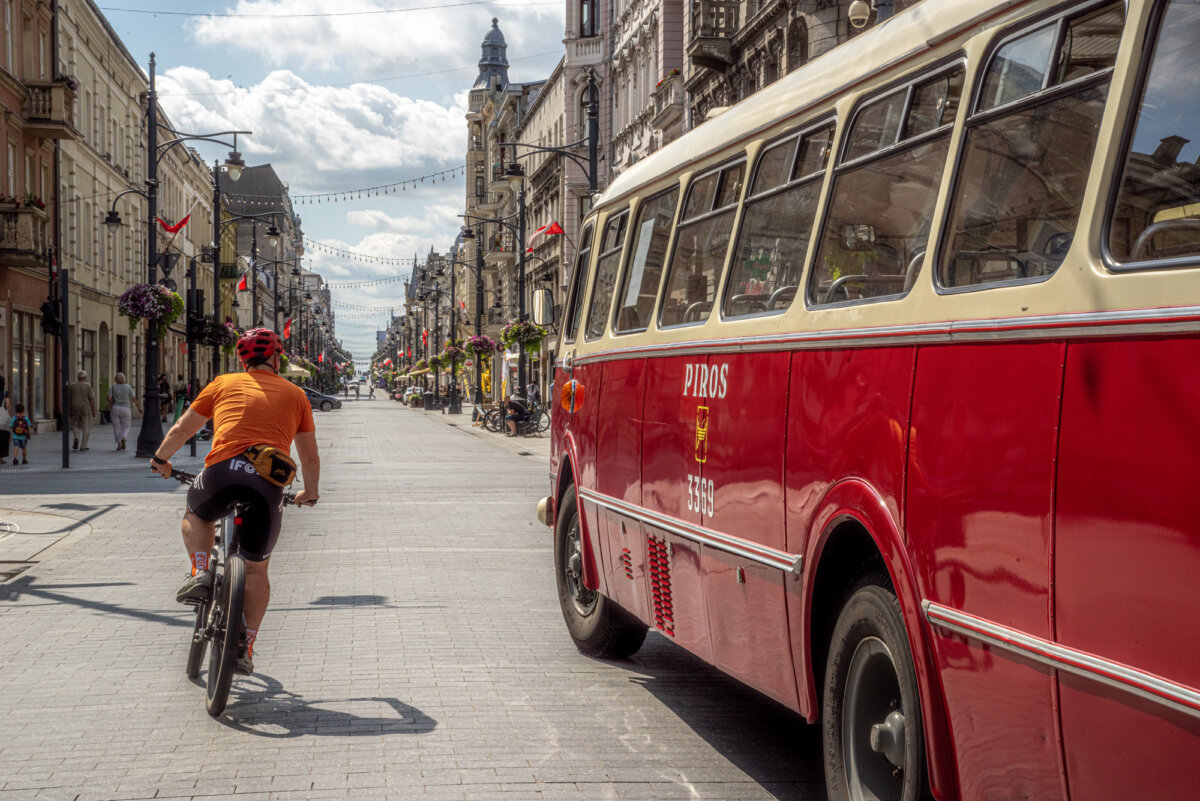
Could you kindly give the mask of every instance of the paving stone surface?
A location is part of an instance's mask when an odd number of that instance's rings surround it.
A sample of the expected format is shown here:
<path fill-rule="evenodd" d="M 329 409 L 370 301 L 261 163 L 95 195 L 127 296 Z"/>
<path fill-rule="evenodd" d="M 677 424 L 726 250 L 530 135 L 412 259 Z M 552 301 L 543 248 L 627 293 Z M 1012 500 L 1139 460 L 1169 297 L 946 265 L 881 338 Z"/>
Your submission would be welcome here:
<path fill-rule="evenodd" d="M 824 799 L 816 729 L 653 633 L 633 660 L 606 663 L 579 655 L 565 632 L 556 598 L 550 534 L 535 518 L 535 503 L 547 491 L 548 438 L 507 439 L 471 428 L 468 415 L 453 418 L 384 401 L 349 401 L 343 410 L 317 415 L 322 462 L 321 502 L 315 509 L 286 510 L 283 536 L 271 562 L 272 601 L 255 650 L 256 675 L 236 680 L 228 708 L 218 720 L 204 712 L 204 687 L 183 676 L 192 613 L 172 600 L 187 564 L 178 532 L 185 489 L 150 475 L 144 460 L 109 450 L 106 428 L 95 429 L 90 453 L 73 455 L 71 470 L 58 470 L 57 435 L 43 438 L 31 452 L 38 464 L 0 474 L 0 538 L 6 520 L 24 524 L 26 539 L 1 546 L 0 598 L 0 800 L 235 799 L 239 801 L 415 799 L 457 801 L 725 799 Z"/>

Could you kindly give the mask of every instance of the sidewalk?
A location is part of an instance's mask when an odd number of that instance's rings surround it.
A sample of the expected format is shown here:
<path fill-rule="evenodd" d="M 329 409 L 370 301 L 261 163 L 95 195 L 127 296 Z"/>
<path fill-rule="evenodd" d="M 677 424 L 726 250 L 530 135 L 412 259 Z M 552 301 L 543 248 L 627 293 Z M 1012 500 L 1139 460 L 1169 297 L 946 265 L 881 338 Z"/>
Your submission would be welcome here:
<path fill-rule="evenodd" d="M 94 425 L 90 432 L 87 452 L 71 449 L 69 456 L 69 471 L 93 471 L 148 469 L 146 458 L 136 458 L 136 443 L 142 420 L 138 418 L 133 421 L 127 440 L 126 450 L 117 452 L 111 424 Z M 14 465 L 11 441 L 8 456 L 0 467 L 0 482 L 5 481 L 9 475 L 26 472 L 62 471 L 62 433 L 43 424 L 40 431 L 28 439 L 28 465 Z M 201 464 L 210 446 L 210 442 L 197 440 L 197 457 L 190 458 L 188 445 L 181 449 L 177 467 L 190 470 Z M 160 424 L 165 435 L 172 423 L 170 416 L 168 422 Z M 72 436 L 67 447 L 74 441 Z"/>

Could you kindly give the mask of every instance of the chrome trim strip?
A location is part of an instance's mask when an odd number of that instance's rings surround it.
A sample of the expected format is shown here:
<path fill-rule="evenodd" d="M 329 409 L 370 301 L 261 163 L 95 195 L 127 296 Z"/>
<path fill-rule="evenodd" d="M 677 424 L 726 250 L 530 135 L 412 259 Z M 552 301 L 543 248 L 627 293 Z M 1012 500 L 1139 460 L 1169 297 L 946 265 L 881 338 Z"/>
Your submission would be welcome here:
<path fill-rule="evenodd" d="M 803 566 L 803 556 L 752 543 L 737 537 L 686 522 L 662 513 L 656 512 L 589 489 L 581 488 L 577 490 L 580 497 L 607 509 L 670 532 L 691 541 L 701 543 L 725 552 L 731 553 L 770 567 L 799 574 Z"/>
<path fill-rule="evenodd" d="M 1100 683 L 1175 710 L 1191 717 L 1200 719 L 1200 690 L 1082 651 L 1055 643 L 972 615 L 924 600 L 921 606 L 930 625 L 978 640 L 1035 662 Z"/>
<path fill-rule="evenodd" d="M 655 357 L 700 354 L 765 352 L 786 350 L 823 349 L 849 344 L 878 346 L 885 345 L 1044 338 L 1048 336 L 1110 336 L 1115 333 L 1134 334 L 1160 334 L 1173 331 L 1200 332 L 1200 305 L 1154 309 L 1144 309 L 931 323 L 761 335 L 739 338 L 727 337 L 615 348 L 575 357 L 575 364 L 595 363 L 642 356 Z"/>

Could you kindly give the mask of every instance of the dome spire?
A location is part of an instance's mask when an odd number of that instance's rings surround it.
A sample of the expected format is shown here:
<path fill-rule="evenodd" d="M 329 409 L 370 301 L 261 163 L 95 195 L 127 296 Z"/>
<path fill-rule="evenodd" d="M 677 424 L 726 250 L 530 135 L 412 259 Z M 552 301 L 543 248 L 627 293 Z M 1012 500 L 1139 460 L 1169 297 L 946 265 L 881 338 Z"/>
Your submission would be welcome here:
<path fill-rule="evenodd" d="M 494 76 L 499 76 L 501 86 L 508 85 L 508 62 L 506 56 L 507 45 L 503 35 L 498 26 L 498 18 L 492 18 L 492 27 L 484 37 L 481 47 L 481 57 L 479 61 L 479 73 L 473 88 L 486 88 L 491 85 Z"/>

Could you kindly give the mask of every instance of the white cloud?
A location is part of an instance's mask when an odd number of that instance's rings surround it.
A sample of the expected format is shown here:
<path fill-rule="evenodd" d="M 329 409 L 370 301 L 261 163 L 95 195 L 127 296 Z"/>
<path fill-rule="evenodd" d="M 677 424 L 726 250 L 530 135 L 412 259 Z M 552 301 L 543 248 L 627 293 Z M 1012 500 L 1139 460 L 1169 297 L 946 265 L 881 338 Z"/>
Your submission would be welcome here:
<path fill-rule="evenodd" d="M 236 129 L 253 130 L 255 135 L 238 139 L 248 161 L 272 161 L 280 175 L 289 175 L 294 187 L 345 189 L 348 176 L 384 171 L 397 181 L 396 170 L 403 169 L 405 178 L 427 174 L 461 162 L 465 145 L 465 106 L 443 104 L 400 96 L 381 86 L 362 84 L 345 87 L 313 86 L 286 69 L 268 74 L 259 85 L 245 89 L 193 67 L 176 67 L 159 77 L 158 88 L 162 105 L 178 128 L 198 131 Z"/>
<path fill-rule="evenodd" d="M 490 28 L 492 18 L 497 16 L 509 47 L 508 54 L 511 63 L 514 58 L 556 49 L 564 34 L 564 3 L 551 0 L 533 0 L 519 4 L 484 3 L 476 5 L 460 4 L 394 13 L 347 14 L 397 8 L 394 0 L 346 0 L 333 6 L 324 0 L 238 0 L 229 13 L 263 17 L 205 17 L 194 23 L 191 35 L 203 46 L 226 45 L 233 49 L 256 53 L 270 64 L 346 73 L 351 78 L 374 78 L 436 71 L 475 64 L 479 60 L 481 41 Z M 339 16 L 323 16 L 335 8 Z M 418 2 L 414 6 L 434 5 Z"/>

